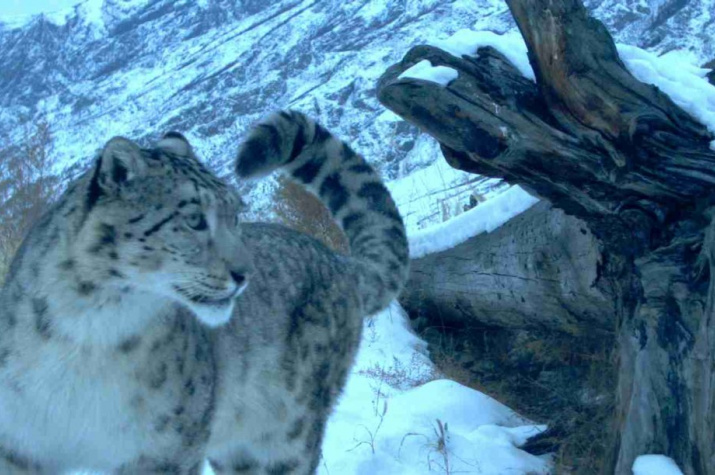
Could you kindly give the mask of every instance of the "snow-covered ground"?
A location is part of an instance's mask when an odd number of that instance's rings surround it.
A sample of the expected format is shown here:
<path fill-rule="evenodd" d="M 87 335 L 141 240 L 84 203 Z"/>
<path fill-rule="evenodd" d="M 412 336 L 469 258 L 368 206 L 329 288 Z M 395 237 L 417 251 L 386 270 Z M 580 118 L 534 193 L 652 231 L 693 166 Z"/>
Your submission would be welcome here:
<path fill-rule="evenodd" d="M 642 455 L 636 459 L 632 467 L 633 475 L 683 475 L 683 473 L 677 465 L 671 458 L 661 455 Z"/>
<path fill-rule="evenodd" d="M 399 208 L 409 233 L 435 226 L 461 214 L 467 209 L 486 201 L 509 188 L 508 185 L 497 179 L 492 179 L 454 169 L 442 159 L 437 159 L 433 163 L 402 178 L 388 182 L 387 186 Z"/>
<path fill-rule="evenodd" d="M 387 309 L 365 322 L 364 335 L 358 356 L 344 392 L 328 425 L 323 450 L 323 462 L 319 472 L 326 475 L 375 474 L 460 473 L 499 474 L 550 473 L 550 459 L 533 456 L 517 448 L 528 438 L 544 430 L 545 426 L 536 426 L 497 401 L 479 392 L 442 378 L 429 359 L 425 343 L 415 336 L 410 329 L 407 316 L 396 302 Z"/>

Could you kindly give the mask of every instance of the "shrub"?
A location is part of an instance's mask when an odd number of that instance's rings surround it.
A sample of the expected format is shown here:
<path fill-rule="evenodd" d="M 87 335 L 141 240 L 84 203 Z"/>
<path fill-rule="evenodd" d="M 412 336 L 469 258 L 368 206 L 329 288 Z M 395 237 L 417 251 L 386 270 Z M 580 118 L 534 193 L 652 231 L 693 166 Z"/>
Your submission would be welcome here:
<path fill-rule="evenodd" d="M 14 144 L 6 137 L 0 137 L 0 284 L 3 281 L 11 260 L 30 227 L 47 209 L 56 198 L 59 190 L 60 179 L 51 172 L 53 163 L 51 157 L 53 140 L 50 126 L 44 119 L 33 124 L 26 122 L 20 143 Z"/>
<path fill-rule="evenodd" d="M 344 253 L 348 252 L 348 244 L 345 236 L 332 217 L 330 213 L 320 200 L 300 185 L 283 176 L 278 179 L 278 186 L 275 192 L 273 210 L 279 221 L 287 226 L 316 238 L 333 250 Z"/>

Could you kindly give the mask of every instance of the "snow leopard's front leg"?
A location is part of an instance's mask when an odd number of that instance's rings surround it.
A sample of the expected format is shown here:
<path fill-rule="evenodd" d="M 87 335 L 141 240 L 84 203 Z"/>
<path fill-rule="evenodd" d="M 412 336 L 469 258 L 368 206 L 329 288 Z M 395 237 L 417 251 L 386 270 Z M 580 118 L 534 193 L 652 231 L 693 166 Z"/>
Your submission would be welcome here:
<path fill-rule="evenodd" d="M 294 475 L 314 475 L 321 453 L 314 450 L 303 453 L 297 451 L 292 454 L 286 454 L 283 446 L 276 450 L 282 453 L 280 457 L 266 457 L 270 452 L 261 447 L 256 453 L 251 452 L 251 448 L 241 448 L 232 453 L 228 452 L 220 456 L 210 458 L 210 464 L 214 472 L 218 475 L 238 474 L 243 475 L 289 474 Z M 267 442 L 266 446 L 271 446 Z"/>
<path fill-rule="evenodd" d="M 199 461 L 193 460 L 190 462 L 178 460 L 176 461 L 163 458 L 159 459 L 142 456 L 138 461 L 133 463 L 122 466 L 118 471 L 118 475 L 148 474 L 146 475 L 201 475 L 203 467 L 203 458 Z M 177 458 L 181 456 L 181 453 L 176 453 Z"/>

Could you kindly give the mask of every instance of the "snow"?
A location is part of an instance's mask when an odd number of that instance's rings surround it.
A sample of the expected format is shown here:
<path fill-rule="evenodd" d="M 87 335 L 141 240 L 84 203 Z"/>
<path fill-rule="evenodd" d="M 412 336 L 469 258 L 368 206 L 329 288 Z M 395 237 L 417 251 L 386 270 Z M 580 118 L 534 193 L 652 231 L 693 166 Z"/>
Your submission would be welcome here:
<path fill-rule="evenodd" d="M 710 84 L 705 75 L 710 71 L 696 65 L 700 58 L 694 52 L 685 50 L 672 50 L 660 56 L 637 47 L 624 44 L 617 44 L 618 52 L 630 72 L 641 82 L 655 85 L 666 94 L 680 107 L 690 114 L 715 134 L 715 87 Z M 442 49 L 457 57 L 476 55 L 479 47 L 490 46 L 500 51 L 527 79 L 536 80 L 528 58 L 526 45 L 518 31 L 512 31 L 502 35 L 489 31 L 475 31 L 467 29 L 461 29 L 448 38 L 432 41 L 433 45 Z M 431 65 L 426 65 L 427 61 L 422 61 L 403 73 L 400 77 L 410 74 L 428 74 L 421 71 L 428 71 Z M 715 151 L 715 140 L 710 146 Z"/>
<path fill-rule="evenodd" d="M 400 211 L 409 234 L 410 233 L 441 223 L 464 212 L 465 207 L 470 206 L 470 201 L 482 202 L 507 189 L 508 185 L 498 179 L 492 179 L 452 168 L 441 157 L 429 165 L 412 172 L 401 178 L 388 182 L 387 186 Z M 434 156 L 438 156 L 442 153 L 437 149 L 425 145 L 417 149 L 426 150 Z M 416 157 L 409 157 L 413 163 L 422 160 Z M 437 142 L 430 138 L 431 142 Z"/>
<path fill-rule="evenodd" d="M 443 66 L 433 66 L 429 60 L 422 60 L 409 68 L 399 75 L 397 79 L 412 78 L 434 82 L 445 87 L 452 81 L 458 77 L 458 72 L 451 68 Z"/>
<path fill-rule="evenodd" d="M 0 15 L 0 24 L 10 28 L 20 28 L 25 26 L 38 18 L 42 18 L 47 21 L 58 26 L 64 26 L 75 9 L 75 5 L 66 7 L 55 10 L 49 10 L 41 13 L 18 15 Z M 92 2 L 97 0 L 88 0 Z M 101 5 L 101 0 L 99 0 Z"/>
<path fill-rule="evenodd" d="M 628 69 L 639 81 L 657 86 L 660 90 L 666 94 L 680 107 L 708 128 L 715 135 L 715 86 L 711 85 L 705 77 L 709 70 L 697 66 L 691 62 L 696 59 L 694 55 L 680 51 L 673 51 L 660 56 L 633 46 L 622 44 L 617 45 L 619 54 Z M 711 143 L 711 149 L 715 150 L 715 139 Z"/>
<path fill-rule="evenodd" d="M 121 13 L 125 15 L 133 9 L 145 5 L 150 0 L 77 0 L 70 5 L 54 9 L 51 4 L 41 13 L 17 15 L 5 15 L 0 13 L 0 28 L 15 29 L 22 28 L 41 18 L 57 26 L 65 26 L 72 18 L 77 17 L 86 25 L 96 28 L 96 33 L 93 38 L 98 39 L 102 34 L 106 34 L 107 30 L 105 22 L 105 8 L 109 8 L 116 13 Z M 201 0 L 198 4 L 205 5 L 208 0 Z"/>
<path fill-rule="evenodd" d="M 86 22 L 96 27 L 102 32 L 106 31 L 103 14 L 103 10 L 104 0 L 87 0 L 79 5 L 76 11 L 84 18 Z"/>
<path fill-rule="evenodd" d="M 528 60 L 526 45 L 518 31 L 512 31 L 501 35 L 490 31 L 475 31 L 467 29 L 461 29 L 448 38 L 432 41 L 433 45 L 457 57 L 468 56 L 476 56 L 478 48 L 490 46 L 498 50 L 527 78 L 535 80 L 533 70 Z"/>
<path fill-rule="evenodd" d="M 674 461 L 670 458 L 663 455 L 642 455 L 636 459 L 632 467 L 633 475 L 683 475 L 683 473 Z"/>
<path fill-rule="evenodd" d="M 96 28 L 98 33 L 106 33 L 106 30 L 103 17 L 103 9 L 105 0 L 77 0 L 74 4 L 55 10 L 47 10 L 41 13 L 21 15 L 0 15 L 0 26 L 4 26 L 11 29 L 21 28 L 36 20 L 41 18 L 57 26 L 62 27 L 66 25 L 73 17 L 77 16 L 87 25 Z M 95 38 L 99 37 L 95 34 Z"/>
<path fill-rule="evenodd" d="M 18 29 L 23 27 L 30 23 L 35 17 L 35 15 L 27 14 L 21 15 L 0 15 L 0 29 L 4 28 L 11 29 Z"/>
<path fill-rule="evenodd" d="M 550 460 L 531 455 L 517 448 L 528 438 L 544 430 L 545 426 L 536 426 L 492 398 L 452 381 L 442 379 L 428 357 L 425 343 L 412 333 L 404 310 L 395 302 L 388 309 L 365 322 L 363 341 L 343 395 L 328 423 L 323 449 L 323 458 L 318 474 L 375 474 L 456 473 L 502 474 L 507 473 L 550 473 Z"/>
<path fill-rule="evenodd" d="M 515 216 L 527 210 L 539 200 L 517 186 L 512 186 L 506 191 L 484 202 L 454 218 L 426 229 L 410 233 L 408 229 L 410 252 L 411 259 L 419 258 L 429 254 L 446 250 L 458 245 L 475 236 L 485 232 L 491 232 L 501 226 Z"/>

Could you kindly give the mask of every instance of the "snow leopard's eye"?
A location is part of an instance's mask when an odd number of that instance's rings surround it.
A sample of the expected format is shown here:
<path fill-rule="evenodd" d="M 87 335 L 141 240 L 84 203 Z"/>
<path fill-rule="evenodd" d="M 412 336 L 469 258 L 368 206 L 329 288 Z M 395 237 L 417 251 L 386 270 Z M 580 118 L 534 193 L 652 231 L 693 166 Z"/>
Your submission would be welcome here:
<path fill-rule="evenodd" d="M 197 231 L 201 231 L 206 230 L 208 226 L 205 218 L 202 213 L 191 213 L 185 217 L 186 224 L 192 229 Z"/>

